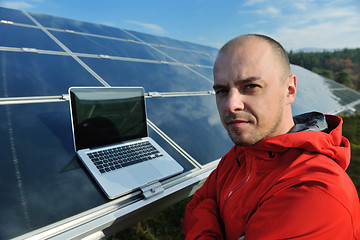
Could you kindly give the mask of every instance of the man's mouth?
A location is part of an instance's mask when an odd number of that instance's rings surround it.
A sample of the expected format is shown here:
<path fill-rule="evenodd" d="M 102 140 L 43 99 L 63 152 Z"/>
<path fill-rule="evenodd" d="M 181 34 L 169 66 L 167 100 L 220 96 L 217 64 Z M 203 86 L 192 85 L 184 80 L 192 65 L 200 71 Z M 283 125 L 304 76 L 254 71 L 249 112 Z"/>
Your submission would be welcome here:
<path fill-rule="evenodd" d="M 250 126 L 248 125 L 251 124 L 255 123 L 255 119 L 252 115 L 245 113 L 236 113 L 238 114 L 230 113 L 226 113 L 223 120 L 224 124 L 231 128 L 241 128 L 246 126 Z"/>
<path fill-rule="evenodd" d="M 250 122 L 246 120 L 237 119 L 233 119 L 228 121 L 225 123 L 229 126 L 236 128 L 242 127 L 249 123 L 250 123 Z"/>

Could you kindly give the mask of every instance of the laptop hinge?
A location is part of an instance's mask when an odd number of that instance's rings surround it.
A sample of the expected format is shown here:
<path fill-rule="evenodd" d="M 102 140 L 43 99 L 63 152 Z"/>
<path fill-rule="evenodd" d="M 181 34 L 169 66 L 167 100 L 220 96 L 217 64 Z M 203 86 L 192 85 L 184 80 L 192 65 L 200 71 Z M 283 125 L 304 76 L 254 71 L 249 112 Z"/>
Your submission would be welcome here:
<path fill-rule="evenodd" d="M 163 192 L 164 192 L 164 188 L 163 188 L 161 183 L 158 181 L 154 181 L 147 184 L 140 187 L 140 188 L 142 191 L 145 198 L 146 199 L 150 198 Z"/>

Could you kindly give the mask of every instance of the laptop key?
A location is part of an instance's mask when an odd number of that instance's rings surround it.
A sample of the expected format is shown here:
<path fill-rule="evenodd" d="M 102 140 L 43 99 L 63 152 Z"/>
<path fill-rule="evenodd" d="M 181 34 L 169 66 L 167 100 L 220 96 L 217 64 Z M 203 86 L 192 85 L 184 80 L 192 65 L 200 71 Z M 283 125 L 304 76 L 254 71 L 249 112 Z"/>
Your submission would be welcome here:
<path fill-rule="evenodd" d="M 134 160 L 136 161 L 125 162 L 121 164 L 123 167 L 129 166 L 137 163 L 144 162 L 141 160 Z"/>
<path fill-rule="evenodd" d="M 162 154 L 148 142 L 140 142 L 142 143 L 137 143 L 133 145 L 129 145 L 115 148 L 116 149 L 110 149 L 91 153 L 87 154 L 102 174 L 104 173 L 135 164 L 141 162 L 146 161 L 162 156 Z"/>

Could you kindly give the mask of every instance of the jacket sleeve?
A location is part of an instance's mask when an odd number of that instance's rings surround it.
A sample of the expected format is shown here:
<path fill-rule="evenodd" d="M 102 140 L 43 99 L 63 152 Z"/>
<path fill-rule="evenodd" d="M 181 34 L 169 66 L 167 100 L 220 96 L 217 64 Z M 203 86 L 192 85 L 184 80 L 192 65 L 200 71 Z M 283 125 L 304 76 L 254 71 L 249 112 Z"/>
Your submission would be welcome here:
<path fill-rule="evenodd" d="M 183 235 L 186 240 L 199 239 L 223 239 L 223 234 L 221 226 L 219 219 L 219 213 L 217 203 L 216 193 L 216 189 L 217 169 L 215 169 L 209 176 L 201 188 L 196 191 L 192 199 L 188 204 L 185 210 L 185 214 L 183 222 Z"/>
<path fill-rule="evenodd" d="M 246 227 L 245 236 L 245 240 L 298 239 L 300 240 L 311 239 L 323 240 L 328 239 L 359 239 L 359 236 L 355 236 L 355 232 L 350 213 L 343 205 L 330 195 L 321 189 L 308 183 L 288 188 L 264 201 L 260 204 L 255 212 L 250 218 Z"/>

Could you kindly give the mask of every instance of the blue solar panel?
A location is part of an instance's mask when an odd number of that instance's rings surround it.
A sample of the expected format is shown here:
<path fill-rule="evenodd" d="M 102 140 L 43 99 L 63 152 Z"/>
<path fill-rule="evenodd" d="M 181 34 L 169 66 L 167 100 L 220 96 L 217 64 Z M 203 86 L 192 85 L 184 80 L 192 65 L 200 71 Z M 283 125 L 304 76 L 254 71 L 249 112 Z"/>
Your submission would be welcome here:
<path fill-rule="evenodd" d="M 84 62 L 108 83 L 112 86 L 143 86 L 147 92 L 151 92 L 155 91 L 159 92 L 188 91 L 206 91 L 211 90 L 212 86 L 211 80 L 205 78 L 196 74 L 187 68 L 180 65 L 176 65 L 153 63 L 149 63 L 125 61 L 121 61 L 105 59 L 87 58 L 81 58 Z"/>
<path fill-rule="evenodd" d="M 222 125 L 218 116 L 215 100 L 215 96 L 194 96 L 185 98 L 176 97 L 168 98 L 160 98 L 148 99 L 147 102 L 149 119 L 165 132 L 196 160 L 203 165 L 213 161 L 222 157 L 233 145 Z"/>
<path fill-rule="evenodd" d="M 27 17 L 26 17 L 22 11 L 6 8 L 0 8 L 0 20 L 10 21 L 22 24 L 35 25 L 33 21 L 32 21 Z"/>
<path fill-rule="evenodd" d="M 4 24 L 0 24 L 0 33 L 6 32 L 8 34 L 2 34 L 0 40 L 0 46 L 14 47 L 23 48 L 35 48 L 39 49 L 57 51 L 63 50 L 40 29 L 36 28 L 27 28 L 20 26 L 16 26 Z"/>
<path fill-rule="evenodd" d="M 76 34 L 65 32 L 61 32 L 51 31 L 52 34 L 60 41 L 69 48 L 72 52 L 79 53 L 96 54 L 100 55 L 100 54 L 113 56 L 134 58 L 155 60 L 159 61 L 170 61 L 171 59 L 162 54 L 146 45 L 113 39 L 95 37 L 91 36 Z"/>
<path fill-rule="evenodd" d="M 292 64 L 292 71 L 296 74 L 297 78 L 297 93 L 295 101 L 292 106 L 293 110 L 293 114 L 295 115 L 310 111 L 318 111 L 326 113 L 339 113 L 342 109 L 346 109 L 346 106 L 350 105 L 353 103 L 360 104 L 356 102 L 360 99 L 359 98 L 360 94 L 332 80 L 325 78 L 314 73 L 301 67 Z"/>
<path fill-rule="evenodd" d="M 72 58 L 68 56 L 62 56 L 43 54 L 16 52 L 0 52 L 0 54 L 2 61 L 2 91 L 0 91 L 0 97 L 13 97 L 58 95 L 65 94 L 70 86 L 83 86 L 88 85 L 99 86 L 102 84 Z"/>
<path fill-rule="evenodd" d="M 64 30 L 80 32 L 81 33 L 95 35 L 100 35 L 106 37 L 110 37 L 122 39 L 126 39 L 135 40 L 134 38 L 120 29 L 107 26 L 100 24 L 96 24 L 78 21 L 63 18 L 59 17 L 55 17 L 48 15 L 44 14 L 30 13 L 32 17 L 33 17 L 43 26 L 49 28 L 53 28 L 62 31 Z"/>
<path fill-rule="evenodd" d="M 212 66 L 214 62 L 214 59 L 209 58 L 209 56 L 204 53 L 200 52 L 179 50 L 178 49 L 164 48 L 157 48 L 162 52 L 174 59 L 182 63 L 191 64 L 195 64 L 208 66 Z"/>
<path fill-rule="evenodd" d="M 160 46 L 173 48 L 191 50 L 195 50 L 186 42 L 168 38 L 165 38 L 160 36 L 156 36 L 144 33 L 133 31 L 127 31 L 129 30 L 125 31 L 130 35 L 132 36 L 136 39 L 141 40 L 147 43 L 152 44 L 158 45 Z"/>

